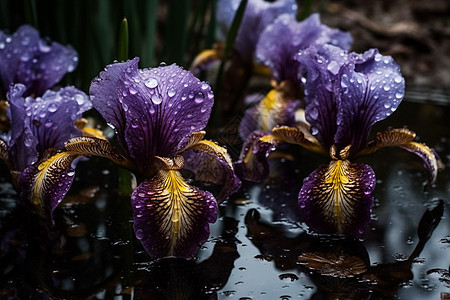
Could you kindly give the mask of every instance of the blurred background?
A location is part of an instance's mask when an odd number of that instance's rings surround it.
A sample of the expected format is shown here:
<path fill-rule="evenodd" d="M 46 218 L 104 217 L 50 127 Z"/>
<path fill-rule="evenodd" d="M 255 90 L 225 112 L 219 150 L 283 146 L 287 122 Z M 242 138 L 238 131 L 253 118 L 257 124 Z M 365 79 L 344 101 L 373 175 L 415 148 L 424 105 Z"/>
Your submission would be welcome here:
<path fill-rule="evenodd" d="M 63 44 L 71 44 L 79 53 L 79 65 L 75 72 L 66 76 L 66 80 L 87 91 L 90 82 L 105 66 L 117 58 L 119 29 L 123 18 L 127 18 L 129 29 L 129 57 L 140 56 L 141 62 L 140 67 L 152 67 L 164 62 L 168 64 L 177 63 L 188 69 L 194 57 L 202 50 L 210 48 L 215 41 L 217 28 L 215 14 L 216 1 L 206 0 L 93 0 L 24 0 L 20 1 L 0 0 L 0 29 L 12 33 L 22 24 L 27 23 L 37 27 L 42 35 Z M 319 12 L 323 23 L 351 32 L 354 39 L 353 51 L 362 52 L 370 48 L 378 48 L 383 55 L 392 55 L 401 68 L 406 79 L 407 99 L 422 98 L 426 100 L 448 103 L 450 84 L 450 2 L 446 0 L 423 1 L 415 0 L 394 0 L 368 1 L 346 0 L 342 1 L 310 0 L 298 0 L 299 8 L 299 15 L 306 16 L 312 12 Z"/>

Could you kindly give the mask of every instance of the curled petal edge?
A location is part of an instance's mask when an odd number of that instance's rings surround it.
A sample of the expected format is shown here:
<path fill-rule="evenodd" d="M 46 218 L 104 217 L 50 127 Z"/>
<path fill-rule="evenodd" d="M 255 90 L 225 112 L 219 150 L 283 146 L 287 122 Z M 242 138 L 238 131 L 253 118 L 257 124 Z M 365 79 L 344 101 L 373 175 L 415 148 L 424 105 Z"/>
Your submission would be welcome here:
<path fill-rule="evenodd" d="M 400 147 L 419 156 L 423 161 L 428 174 L 428 180 L 425 189 L 428 189 L 436 181 L 437 177 L 438 171 L 444 169 L 444 165 L 439 157 L 434 150 L 423 144 L 413 141 L 416 136 L 414 132 L 405 128 L 401 128 L 399 129 L 393 129 L 382 132 L 378 132 L 375 138 L 368 143 L 367 147 L 358 153 L 358 155 L 364 155 L 373 153 L 384 147 L 393 147 L 395 146 Z"/>

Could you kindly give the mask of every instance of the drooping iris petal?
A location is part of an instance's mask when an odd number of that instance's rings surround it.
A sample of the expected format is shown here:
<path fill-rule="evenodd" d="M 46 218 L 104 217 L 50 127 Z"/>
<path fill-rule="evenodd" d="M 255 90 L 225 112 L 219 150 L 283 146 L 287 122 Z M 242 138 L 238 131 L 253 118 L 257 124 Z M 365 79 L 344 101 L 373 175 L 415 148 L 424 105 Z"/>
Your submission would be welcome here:
<path fill-rule="evenodd" d="M 310 46 L 320 46 L 324 44 L 331 44 L 340 47 L 345 50 L 349 50 L 352 43 L 352 39 L 349 33 L 343 32 L 337 29 L 332 29 L 321 23 L 318 14 L 313 14 L 301 22 L 297 22 L 295 14 L 284 14 L 279 17 L 272 23 L 265 28 L 261 35 L 257 45 L 256 52 L 257 59 L 266 65 L 271 69 L 273 77 L 279 82 L 289 79 L 299 83 L 303 72 L 299 61 L 294 59 L 297 52 Z"/>
<path fill-rule="evenodd" d="M 68 141 L 65 145 L 65 151 L 49 154 L 48 158 L 39 163 L 34 164 L 26 168 L 20 175 L 21 195 L 22 202 L 30 202 L 47 210 L 43 213 L 49 215 L 52 219 L 54 210 L 63 199 L 72 184 L 74 176 L 76 163 L 81 156 L 98 156 L 110 159 L 118 165 L 126 168 L 130 168 L 131 164 L 126 158 L 118 154 L 110 143 L 105 139 L 89 137 L 76 137 Z"/>
<path fill-rule="evenodd" d="M 247 4 L 235 42 L 234 46 L 242 58 L 247 61 L 252 59 L 258 39 L 260 34 L 268 24 L 272 23 L 277 16 L 285 13 L 295 15 L 297 10 L 297 5 L 295 0 L 280 0 L 272 2 L 261 0 L 250 0 Z M 222 40 L 225 41 L 226 34 L 230 28 L 234 17 L 241 0 L 220 0 L 217 4 L 217 18 L 222 34 Z"/>
<path fill-rule="evenodd" d="M 107 158 L 114 162 L 117 165 L 126 168 L 131 169 L 132 165 L 130 161 L 125 157 L 117 153 L 114 147 L 110 144 L 108 140 L 101 138 L 84 136 L 70 139 L 65 144 L 65 150 L 71 154 L 75 154 L 79 156 L 97 156 Z"/>
<path fill-rule="evenodd" d="M 340 82 L 341 86 L 337 118 L 338 127 L 334 140 L 337 146 L 341 146 L 352 145 L 352 152 L 356 153 L 365 147 L 370 130 L 373 124 L 388 117 L 398 106 L 403 98 L 405 84 L 399 67 L 390 56 L 383 56 L 375 49 L 371 49 L 362 54 L 351 53 L 351 59 L 354 63 L 349 63 L 342 67 L 340 72 L 341 78 Z"/>
<path fill-rule="evenodd" d="M 324 149 L 322 147 L 316 138 L 309 133 L 309 126 L 304 123 L 299 123 L 296 127 L 292 127 L 282 126 L 274 128 L 272 132 L 273 137 L 279 140 L 287 143 L 299 145 L 308 150 L 324 154 L 326 155 L 328 152 Z"/>
<path fill-rule="evenodd" d="M 426 169 L 428 173 L 428 181 L 425 187 L 426 190 L 436 181 L 438 170 L 444 169 L 444 165 L 435 151 L 424 144 L 415 142 L 411 142 L 400 146 L 403 148 L 419 156 L 423 161 Z"/>
<path fill-rule="evenodd" d="M 2 82 L 2 87 L 5 93 L 8 91 L 10 83 L 22 83 L 27 87 L 24 96 L 34 95 L 39 97 L 48 89 L 60 81 L 65 74 L 74 70 L 78 62 L 77 52 L 71 46 L 63 46 L 55 42 L 40 38 L 37 30 L 28 25 L 22 25 L 13 35 L 8 35 L 0 31 L 0 78 Z"/>
<path fill-rule="evenodd" d="M 221 190 L 217 196 L 216 199 L 219 204 L 223 201 L 230 195 L 238 190 L 241 186 L 241 182 L 235 174 L 231 159 L 226 150 L 218 145 L 210 141 L 202 140 L 190 146 L 187 150 L 182 153 L 185 160 L 184 169 L 192 171 L 195 175 L 195 180 L 207 185 L 222 186 Z"/>
<path fill-rule="evenodd" d="M 249 181 L 256 182 L 262 182 L 269 174 L 269 165 L 267 158 L 270 153 L 279 142 L 278 140 L 273 139 L 262 141 L 261 138 L 266 137 L 266 133 L 258 131 L 255 131 L 248 137 L 243 146 L 238 160 L 235 164 L 235 170 L 239 178 Z"/>
<path fill-rule="evenodd" d="M 48 91 L 41 97 L 35 99 L 30 97 L 24 98 L 22 96 L 25 90 L 25 86 L 21 84 L 15 84 L 10 90 L 8 94 L 8 99 L 10 103 L 11 136 L 10 147 L 16 170 L 22 170 L 29 165 L 37 161 L 40 156 L 49 148 L 62 149 L 65 142 L 70 138 L 81 135 L 81 133 L 74 124 L 75 120 L 81 118 L 83 112 L 90 108 L 91 104 L 86 94 L 79 90 L 73 87 L 66 87 L 56 91 Z"/>
<path fill-rule="evenodd" d="M 307 72 L 305 87 L 305 103 L 306 101 L 305 116 L 311 127 L 311 132 L 317 139 L 325 149 L 329 149 L 334 143 L 334 138 L 337 128 L 338 99 L 341 88 L 338 75 L 341 68 L 344 64 L 348 62 L 348 54 L 340 48 L 330 45 L 324 45 L 319 48 L 313 46 L 299 52 L 296 58 Z"/>
<path fill-rule="evenodd" d="M 152 258 L 159 258 L 167 256 L 173 256 L 191 258 L 196 254 L 201 244 L 205 242 L 209 235 L 209 223 L 215 222 L 217 215 L 217 204 L 213 196 L 208 192 L 202 191 L 187 184 L 177 169 L 160 170 L 156 176 L 140 184 L 134 191 L 131 197 L 135 233 L 137 238 L 141 240 L 142 245 Z"/>
<path fill-rule="evenodd" d="M 246 110 L 243 118 L 240 123 L 239 130 L 239 134 L 242 140 L 246 140 L 249 135 L 256 130 L 268 132 L 278 125 L 288 125 L 286 126 L 294 125 L 295 121 L 295 111 L 300 107 L 300 103 L 298 100 L 290 98 L 285 99 L 283 91 L 272 89 L 263 99 L 263 100 L 251 108 Z"/>
<path fill-rule="evenodd" d="M 358 155 L 364 155 L 372 153 L 384 147 L 395 147 L 393 146 L 401 147 L 419 156 L 423 161 L 428 174 L 428 182 L 425 188 L 427 188 L 433 184 L 437 177 L 438 170 L 443 169 L 444 165 L 438 155 L 430 148 L 424 144 L 418 143 L 413 141 L 416 135 L 414 132 L 402 127 L 401 129 L 393 129 L 382 132 L 377 132 L 376 136 L 373 140 L 369 141 L 367 145 L 363 150 L 358 152 Z"/>
<path fill-rule="evenodd" d="M 41 214 L 53 217 L 53 211 L 62 200 L 68 191 L 74 179 L 74 170 L 77 158 L 80 156 L 69 152 L 61 152 L 53 155 L 43 162 L 39 164 L 34 164 L 29 166 L 20 174 L 19 183 L 21 187 L 20 198 L 23 203 L 31 203 L 35 205 L 36 209 L 41 210 Z"/>
<path fill-rule="evenodd" d="M 371 193 L 375 186 L 375 175 L 370 166 L 363 164 L 353 164 L 346 160 L 332 160 L 329 165 L 321 165 L 307 177 L 305 178 L 299 194 L 299 203 L 300 213 L 303 221 L 315 231 L 319 233 L 342 233 L 357 236 L 363 233 L 367 226 L 370 220 L 370 216 L 373 200 Z"/>
<path fill-rule="evenodd" d="M 213 103 L 213 94 L 209 85 L 199 80 L 189 72 L 175 65 L 166 66 L 150 69 L 138 70 L 138 58 L 135 59 L 126 63 L 109 65 L 92 84 L 89 92 L 94 96 L 92 100 L 94 105 L 110 124 L 118 127 L 118 136 L 122 136 L 120 140 L 121 145 L 132 161 L 144 171 L 151 165 L 151 158 L 158 155 L 170 157 L 186 146 L 192 133 L 203 129 L 207 123 Z M 116 95 L 112 99 L 109 97 L 112 93 Z"/>

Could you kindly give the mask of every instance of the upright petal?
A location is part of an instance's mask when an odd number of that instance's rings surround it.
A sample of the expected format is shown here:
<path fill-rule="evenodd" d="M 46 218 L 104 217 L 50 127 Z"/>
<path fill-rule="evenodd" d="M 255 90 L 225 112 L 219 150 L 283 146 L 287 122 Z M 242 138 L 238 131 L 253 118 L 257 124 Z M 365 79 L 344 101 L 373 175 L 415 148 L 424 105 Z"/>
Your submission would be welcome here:
<path fill-rule="evenodd" d="M 22 25 L 14 34 L 10 36 L 0 32 L 0 76 L 2 83 L 2 87 L 6 93 L 9 88 L 9 85 L 13 83 L 22 83 L 27 87 L 24 96 L 34 95 L 39 97 L 48 89 L 60 81 L 65 74 L 74 70 L 78 62 L 77 52 L 72 47 L 59 44 L 39 37 L 39 31 L 28 25 Z"/>
<path fill-rule="evenodd" d="M 173 256 L 191 258 L 196 254 L 201 244 L 205 242 L 209 236 L 209 223 L 215 222 L 217 215 L 217 204 L 212 194 L 200 190 L 187 184 L 177 169 L 169 167 L 160 171 L 155 177 L 140 184 L 134 191 L 131 197 L 135 234 L 151 257 L 155 259 L 167 256 Z"/>
<path fill-rule="evenodd" d="M 330 45 L 324 45 L 318 48 L 313 46 L 299 52 L 296 58 L 306 70 L 305 97 L 306 106 L 305 111 L 305 117 L 311 127 L 311 132 L 321 144 L 324 149 L 329 149 L 334 143 L 334 136 L 337 130 L 338 97 L 341 88 L 338 75 L 341 68 L 349 60 L 348 55 L 345 51 L 338 47 Z"/>
<path fill-rule="evenodd" d="M 339 146 L 345 147 L 350 144 L 352 145 L 352 153 L 356 153 L 365 147 L 370 129 L 374 123 L 384 119 L 394 112 L 403 98 L 405 85 L 399 66 L 393 60 L 391 56 L 383 56 L 375 49 L 371 49 L 362 54 L 351 53 L 351 63 L 346 64 L 340 71 L 340 82 L 341 88 L 340 93 L 339 108 L 337 118 L 338 127 L 334 141 Z"/>
<path fill-rule="evenodd" d="M 342 233 L 355 236 L 361 235 L 365 230 L 370 220 L 370 216 L 373 200 L 372 192 L 375 186 L 375 175 L 373 170 L 368 165 L 362 164 L 353 164 L 346 160 L 332 160 L 329 165 L 321 165 L 307 177 L 305 178 L 299 194 L 299 201 L 300 213 L 303 221 L 315 231 L 319 233 Z"/>
<path fill-rule="evenodd" d="M 25 86 L 21 84 L 17 84 L 12 86 L 8 94 L 8 99 L 11 103 L 10 108 L 10 117 L 12 125 L 10 146 L 11 152 L 15 165 L 18 170 L 22 170 L 27 166 L 36 161 L 49 148 L 62 149 L 66 141 L 73 137 L 82 135 L 74 124 L 75 120 L 81 117 L 83 112 L 91 107 L 90 101 L 85 93 L 73 87 L 66 87 L 56 91 L 48 91 L 41 97 L 35 99 L 31 97 L 23 98 L 23 94 L 25 90 Z"/>
<path fill-rule="evenodd" d="M 298 23 L 294 14 L 284 14 L 279 17 L 262 32 L 256 48 L 256 58 L 270 68 L 275 79 L 279 82 L 289 79 L 299 83 L 303 72 L 299 61 L 295 59 L 296 53 L 311 46 L 320 46 L 324 44 L 330 44 L 341 47 L 345 50 L 349 50 L 352 40 L 350 34 L 339 30 L 330 28 L 320 22 L 319 14 L 313 14 L 303 21 Z"/>
<path fill-rule="evenodd" d="M 151 165 L 151 158 L 158 155 L 170 157 L 187 145 L 191 133 L 202 130 L 206 125 L 211 111 L 214 96 L 208 83 L 202 82 L 189 72 L 176 65 L 165 66 L 151 69 L 138 70 L 137 64 L 139 59 L 135 59 L 126 63 L 109 65 L 92 84 L 90 90 L 93 97 L 93 104 L 105 118 L 109 122 L 118 129 L 119 140 L 126 153 L 143 171 Z"/>
<path fill-rule="evenodd" d="M 243 59 L 247 61 L 251 60 L 253 57 L 256 45 L 260 34 L 268 24 L 269 24 L 278 16 L 285 13 L 296 15 L 297 7 L 296 1 L 292 0 L 280 0 L 272 2 L 261 0 L 250 0 L 247 4 L 241 24 L 235 42 L 235 48 Z M 241 0 L 219 0 L 217 6 L 217 17 L 219 25 L 222 30 L 222 40 L 225 40 L 226 34 L 230 28 L 237 9 Z"/>

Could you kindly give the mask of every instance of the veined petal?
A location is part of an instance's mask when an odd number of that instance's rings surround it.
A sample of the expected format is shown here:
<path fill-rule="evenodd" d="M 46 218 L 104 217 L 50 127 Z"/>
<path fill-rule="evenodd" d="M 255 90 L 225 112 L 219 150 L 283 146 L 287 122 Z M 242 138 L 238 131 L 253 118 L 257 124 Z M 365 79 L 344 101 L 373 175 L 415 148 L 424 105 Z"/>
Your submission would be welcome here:
<path fill-rule="evenodd" d="M 282 125 L 290 126 L 295 124 L 295 111 L 300 107 L 300 101 L 286 95 L 285 91 L 282 89 L 272 89 L 260 102 L 253 107 L 245 111 L 244 117 L 241 121 L 239 128 L 239 133 L 242 140 L 244 140 L 253 132 L 257 130 L 267 132 L 271 131 L 275 126 Z"/>
<path fill-rule="evenodd" d="M 10 84 L 15 83 L 23 83 L 26 87 L 25 96 L 41 96 L 45 91 L 53 86 L 62 79 L 65 74 L 74 70 L 78 62 L 78 56 L 76 51 L 70 46 L 66 46 L 40 38 L 37 30 L 28 25 L 23 25 L 17 29 L 15 33 L 9 36 L 0 31 L 0 44 L 4 46 L 0 48 L 0 77 L 4 91 L 8 90 Z"/>
<path fill-rule="evenodd" d="M 71 154 L 74 154 L 80 156 L 90 156 L 90 155 L 108 158 L 116 164 L 122 167 L 130 169 L 132 167 L 132 163 L 128 159 L 121 155 L 117 153 L 114 147 L 110 144 L 108 140 L 101 138 L 82 136 L 84 137 L 78 137 L 68 140 L 65 145 L 65 149 Z"/>
<path fill-rule="evenodd" d="M 438 155 L 430 148 L 427 145 L 419 143 L 413 141 L 416 135 L 413 131 L 403 128 L 399 129 L 393 129 L 386 131 L 377 133 L 375 138 L 367 144 L 366 148 L 359 152 L 358 155 L 364 155 L 372 153 L 384 147 L 392 147 L 397 146 L 405 149 L 419 156 L 423 161 L 428 174 L 428 182 L 425 188 L 429 188 L 435 181 L 437 177 L 438 170 L 443 169 L 444 165 Z"/>
<path fill-rule="evenodd" d="M 362 234 L 366 228 L 370 220 L 370 216 L 373 200 L 372 192 L 375 186 L 375 175 L 370 166 L 363 164 L 353 164 L 346 160 L 332 160 L 329 165 L 322 165 L 318 168 L 305 179 L 299 195 L 299 204 L 301 216 L 305 223 L 318 233 L 342 233 L 357 236 Z"/>
<path fill-rule="evenodd" d="M 300 79 L 302 72 L 302 67 L 298 60 L 294 59 L 295 55 L 298 51 L 314 45 L 333 44 L 347 50 L 350 48 L 352 41 L 350 34 L 339 30 L 330 28 L 320 22 L 319 14 L 312 14 L 308 18 L 301 22 L 297 21 L 295 14 L 283 14 L 277 18 L 274 22 L 267 26 L 261 34 L 256 50 L 256 55 L 258 60 L 269 66 L 275 79 L 279 82 L 288 79 L 301 84 Z"/>
<path fill-rule="evenodd" d="M 186 146 L 192 133 L 202 130 L 206 126 L 214 100 L 214 95 L 208 83 L 202 82 L 191 73 L 175 65 L 165 66 L 149 69 L 138 69 L 138 57 L 128 62 L 109 65 L 103 73 L 92 82 L 90 90 L 93 97 L 92 102 L 106 120 L 116 128 L 120 144 L 124 151 L 126 156 L 130 158 L 143 174 L 151 165 L 153 156 L 163 156 L 170 157 Z"/>
<path fill-rule="evenodd" d="M 306 106 L 305 111 L 305 116 L 307 121 L 311 127 L 311 132 L 321 144 L 324 149 L 328 149 L 335 143 L 334 138 L 338 125 L 337 118 L 339 98 L 339 93 L 341 88 L 338 75 L 340 70 L 344 64 L 348 63 L 349 60 L 347 52 L 340 48 L 327 44 L 317 47 L 312 46 L 298 52 L 296 59 L 301 63 L 303 68 L 306 70 L 305 97 Z"/>
<path fill-rule="evenodd" d="M 427 145 L 415 142 L 411 142 L 401 145 L 401 147 L 419 156 L 423 161 L 426 169 L 428 173 L 428 181 L 425 187 L 425 189 L 429 188 L 436 181 L 438 170 L 444 169 L 444 165 L 439 157 L 434 150 L 428 147 Z"/>
<path fill-rule="evenodd" d="M 269 174 L 269 165 L 267 159 L 270 152 L 273 151 L 280 141 L 275 138 L 271 135 L 267 135 L 263 132 L 259 131 L 255 131 L 245 141 L 241 151 L 239 159 L 235 164 L 236 174 L 242 179 L 254 182 L 262 182 Z"/>
<path fill-rule="evenodd" d="M 68 152 L 60 152 L 51 156 L 46 160 L 39 164 L 34 164 L 26 168 L 20 175 L 19 181 L 21 188 L 21 198 L 24 203 L 30 203 L 34 204 L 38 211 L 43 210 L 44 215 L 49 215 L 52 219 L 54 210 L 63 199 L 72 184 L 74 176 L 74 162 L 80 155 Z"/>
<path fill-rule="evenodd" d="M 338 113 L 337 118 L 338 128 L 334 140 L 338 148 L 352 144 L 351 152 L 356 153 L 365 147 L 370 130 L 373 124 L 384 119 L 394 112 L 400 103 L 404 95 L 405 83 L 399 67 L 390 56 L 383 56 L 375 49 L 371 49 L 362 54 L 351 53 L 350 57 L 352 62 L 345 65 L 341 68 L 340 75 L 341 76 L 340 83 L 341 87 Z"/>
<path fill-rule="evenodd" d="M 194 59 L 191 65 L 190 70 L 196 75 L 199 71 L 207 69 L 209 65 L 213 64 L 213 63 L 221 60 L 222 58 L 225 47 L 225 43 L 215 43 L 212 49 L 210 49 L 204 50 L 197 55 Z"/>
<path fill-rule="evenodd" d="M 272 135 L 281 141 L 292 144 L 296 144 L 301 146 L 308 150 L 320 153 L 327 155 L 328 153 L 320 144 L 316 138 L 310 134 L 308 130 L 309 126 L 305 123 L 301 123 L 296 127 L 291 127 L 283 126 L 277 127 L 272 130 Z"/>
<path fill-rule="evenodd" d="M 234 46 L 237 51 L 244 60 L 248 61 L 252 59 L 260 34 L 268 24 L 272 23 L 276 18 L 278 16 L 285 13 L 295 15 L 297 11 L 297 3 L 293 0 L 279 0 L 274 2 L 270 2 L 262 0 L 257 0 L 253 1 L 248 1 L 236 38 Z M 231 26 L 234 17 L 241 0 L 220 0 L 217 4 L 216 14 L 219 26 L 222 36 L 222 40 L 225 41 L 226 35 Z"/>
<path fill-rule="evenodd" d="M 208 185 L 218 185 L 222 186 L 220 193 L 216 198 L 218 203 L 220 203 L 225 200 L 228 196 L 237 191 L 241 187 L 241 182 L 235 174 L 231 159 L 226 149 L 210 141 L 202 140 L 185 149 L 188 150 L 193 150 L 182 152 L 185 159 L 184 168 L 192 171 L 195 175 L 195 180 Z"/>
<path fill-rule="evenodd" d="M 178 170 L 173 169 L 160 170 L 152 179 L 144 181 L 134 191 L 131 198 L 133 213 L 135 234 L 151 257 L 156 259 L 167 256 L 174 256 L 192 258 L 197 252 L 201 244 L 205 242 L 209 235 L 209 224 L 216 221 L 218 209 L 214 197 L 208 192 L 202 191 L 187 184 Z"/>

